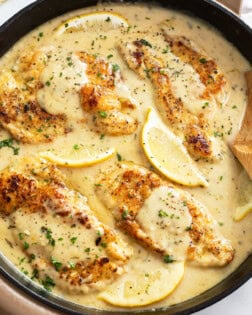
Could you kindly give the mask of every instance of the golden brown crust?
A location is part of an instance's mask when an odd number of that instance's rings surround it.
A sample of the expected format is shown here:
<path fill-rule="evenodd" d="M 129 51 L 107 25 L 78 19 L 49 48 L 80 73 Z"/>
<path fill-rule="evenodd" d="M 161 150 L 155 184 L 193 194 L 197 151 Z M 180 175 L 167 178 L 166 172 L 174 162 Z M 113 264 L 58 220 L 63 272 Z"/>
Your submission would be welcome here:
<path fill-rule="evenodd" d="M 163 186 L 167 186 L 171 191 L 174 190 L 174 198 L 179 198 L 180 203 L 185 203 L 186 206 L 192 219 L 192 223 L 187 232 L 190 236 L 191 241 L 188 245 L 187 259 L 203 266 L 222 266 L 228 264 L 234 258 L 234 251 L 229 241 L 224 238 L 219 232 L 215 221 L 204 206 L 195 200 L 187 193 L 164 181 L 158 176 L 145 168 L 129 164 L 130 165 L 123 164 L 103 176 L 97 189 L 97 194 L 105 203 L 112 212 L 115 218 L 117 225 L 142 244 L 153 251 L 163 255 L 169 253 L 169 248 L 165 248 L 147 235 L 144 230 L 144 226 L 138 220 L 137 216 L 145 201 L 153 192 L 156 189 Z"/>
<path fill-rule="evenodd" d="M 131 42 L 124 42 L 118 46 L 120 52 L 130 68 L 138 73 L 143 79 L 146 75 L 151 80 L 155 89 L 157 100 L 157 106 L 175 133 L 184 135 L 184 143 L 190 153 L 196 157 L 208 158 L 212 156 L 212 142 L 209 135 L 207 133 L 208 126 L 202 115 L 197 117 L 197 116 L 189 112 L 185 107 L 181 99 L 175 96 L 172 90 L 169 75 L 163 70 L 165 66 L 164 62 L 159 57 L 155 56 L 153 51 L 144 45 L 139 40 Z"/>
<path fill-rule="evenodd" d="M 55 166 L 42 160 L 27 159 L 21 160 L 17 168 L 8 168 L 0 173 L 0 196 L 1 212 L 9 216 L 10 220 L 15 223 L 15 216 L 17 211 L 23 215 L 29 216 L 32 213 L 39 213 L 42 221 L 46 222 L 46 216 L 52 216 L 57 218 L 58 224 L 67 224 L 72 227 L 77 225 L 82 227 L 84 233 L 91 233 L 96 237 L 93 245 L 89 244 L 90 255 L 79 259 L 74 266 L 62 265 L 56 273 L 54 264 L 50 259 L 50 248 L 47 250 L 43 243 L 31 246 L 26 251 L 27 254 L 32 254 L 42 246 L 43 250 L 37 253 L 38 258 L 33 261 L 34 268 L 40 270 L 41 274 L 46 273 L 54 272 L 54 278 L 69 283 L 65 286 L 72 286 L 81 291 L 105 286 L 124 271 L 124 266 L 129 258 L 129 255 L 125 244 L 113 230 L 99 221 L 91 211 L 86 202 L 86 198 L 74 191 L 70 189 L 65 185 L 64 178 Z M 17 242 L 23 247 L 23 240 L 17 237 Z M 96 251 L 100 253 L 99 257 L 92 255 L 92 251 Z M 48 232 L 48 228 L 43 228 L 44 233 Z M 101 233 L 97 234 L 99 230 Z"/>
<path fill-rule="evenodd" d="M 26 53 L 18 59 L 16 64 L 12 73 L 8 73 L 4 72 L 0 73 L 0 123 L 15 139 L 24 143 L 29 143 L 34 144 L 53 141 L 58 135 L 63 135 L 72 130 L 67 126 L 66 117 L 63 115 L 55 115 L 47 113 L 44 109 L 41 108 L 37 100 L 37 91 L 44 86 L 40 80 L 40 75 L 46 65 L 47 59 L 47 54 L 37 51 L 33 53 Z"/>
<path fill-rule="evenodd" d="M 87 68 L 86 72 L 89 80 L 89 82 L 82 87 L 80 91 L 80 96 L 81 104 L 84 110 L 91 115 L 91 123 L 97 132 L 116 136 L 121 135 L 125 135 L 133 133 L 136 129 L 138 124 L 136 119 L 125 113 L 125 109 L 131 110 L 135 108 L 135 106 L 130 99 L 125 99 L 121 98 L 116 94 L 115 89 L 116 84 L 122 80 L 121 74 L 118 68 L 113 69 L 113 65 L 110 64 L 103 59 L 95 57 L 84 52 L 80 52 L 78 55 L 81 61 L 87 63 Z"/>
<path fill-rule="evenodd" d="M 170 47 L 172 53 L 179 57 L 183 61 L 192 65 L 192 66 L 199 75 L 201 82 L 206 86 L 204 93 L 200 96 L 203 98 L 208 98 L 221 92 L 224 86 L 226 86 L 227 82 L 223 74 L 220 70 L 216 63 L 213 59 L 209 58 L 204 54 L 198 51 L 192 47 L 192 44 L 189 39 L 183 36 L 171 36 L 163 27 L 163 32 L 165 39 L 168 43 Z"/>

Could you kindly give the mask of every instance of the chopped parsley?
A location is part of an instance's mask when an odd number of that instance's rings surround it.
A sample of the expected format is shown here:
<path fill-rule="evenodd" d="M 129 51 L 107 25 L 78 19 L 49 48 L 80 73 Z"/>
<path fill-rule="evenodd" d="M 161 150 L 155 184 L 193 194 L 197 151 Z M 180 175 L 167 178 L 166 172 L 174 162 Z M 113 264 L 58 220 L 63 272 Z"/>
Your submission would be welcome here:
<path fill-rule="evenodd" d="M 100 117 L 105 118 L 107 117 L 107 113 L 104 111 L 99 111 L 99 113 Z"/>
<path fill-rule="evenodd" d="M 70 240 L 72 244 L 75 244 L 77 240 L 77 237 L 72 237 Z"/>
<path fill-rule="evenodd" d="M 69 261 L 68 264 L 71 269 L 74 269 L 76 265 L 76 263 L 71 261 Z"/>
<path fill-rule="evenodd" d="M 43 286 L 46 290 L 50 292 L 55 285 L 55 283 L 53 279 L 48 276 L 46 276 L 44 280 L 41 281 L 43 282 L 41 282 Z"/>
<path fill-rule="evenodd" d="M 48 244 L 49 244 L 54 247 L 55 245 L 55 240 L 52 236 L 52 232 L 49 228 L 43 227 L 41 229 L 42 234 L 43 233 L 45 233 L 45 235 L 48 240 Z"/>
<path fill-rule="evenodd" d="M 207 63 L 207 60 L 205 58 L 201 58 L 200 57 L 199 62 L 203 64 Z"/>
<path fill-rule="evenodd" d="M 62 267 L 62 263 L 56 260 L 55 258 L 51 257 L 51 261 L 56 271 L 60 271 L 60 270 Z"/>
<path fill-rule="evenodd" d="M 161 209 L 160 209 L 158 213 L 158 216 L 161 218 L 168 217 L 168 213 L 164 211 Z"/>
<path fill-rule="evenodd" d="M 18 234 L 19 240 L 23 240 L 24 238 L 24 233 L 21 232 Z"/>
<path fill-rule="evenodd" d="M 20 148 L 16 147 L 14 147 L 13 142 L 14 140 L 12 138 L 8 138 L 8 139 L 1 140 L 0 143 L 0 149 L 4 147 L 8 147 L 12 149 L 13 150 L 13 154 L 16 155 L 18 155 L 19 151 Z"/>
<path fill-rule="evenodd" d="M 117 155 L 117 159 L 118 161 L 122 161 L 122 157 L 119 153 L 115 154 Z"/>
<path fill-rule="evenodd" d="M 29 247 L 29 243 L 27 243 L 26 240 L 23 244 L 24 249 L 27 250 Z"/>
<path fill-rule="evenodd" d="M 163 261 L 166 263 L 173 263 L 175 261 L 172 255 L 167 255 L 169 254 L 165 255 L 164 254 Z"/>
<path fill-rule="evenodd" d="M 140 39 L 140 41 L 139 41 L 142 45 L 147 46 L 151 48 L 152 48 L 152 46 L 148 41 L 144 39 Z"/>
<path fill-rule="evenodd" d="M 112 71 L 115 72 L 119 70 L 120 70 L 120 69 L 119 65 L 115 64 L 113 64 L 112 67 Z"/>
<path fill-rule="evenodd" d="M 125 210 L 123 211 L 121 217 L 122 215 L 122 219 L 126 220 L 128 216 L 128 212 L 129 211 Z"/>

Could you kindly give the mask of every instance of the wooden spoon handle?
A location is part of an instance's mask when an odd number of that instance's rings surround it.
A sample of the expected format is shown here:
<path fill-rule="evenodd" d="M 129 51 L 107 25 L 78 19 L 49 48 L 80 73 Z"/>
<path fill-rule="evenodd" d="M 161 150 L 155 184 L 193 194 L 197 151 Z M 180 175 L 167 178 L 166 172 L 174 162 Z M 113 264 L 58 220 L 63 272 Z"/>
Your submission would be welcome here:
<path fill-rule="evenodd" d="M 231 148 L 234 154 L 238 159 L 241 163 L 247 172 L 252 181 L 252 71 L 245 72 L 245 77 L 247 82 L 248 92 L 248 102 L 241 128 L 232 145 L 231 143 Z"/>

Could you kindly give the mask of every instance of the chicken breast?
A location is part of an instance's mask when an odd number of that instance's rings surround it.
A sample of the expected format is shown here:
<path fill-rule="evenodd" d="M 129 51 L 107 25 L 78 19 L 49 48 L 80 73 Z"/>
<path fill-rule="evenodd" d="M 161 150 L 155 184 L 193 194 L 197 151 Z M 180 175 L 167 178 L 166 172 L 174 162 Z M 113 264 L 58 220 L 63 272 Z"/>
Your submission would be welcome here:
<path fill-rule="evenodd" d="M 5 214 L 11 222 L 13 234 L 18 244 L 30 259 L 36 278 L 47 288 L 55 285 L 71 292 L 88 292 L 102 289 L 125 271 L 125 267 L 130 255 L 130 251 L 120 237 L 109 227 L 99 221 L 89 207 L 87 203 L 87 198 L 66 186 L 64 177 L 55 166 L 42 160 L 24 158 L 18 165 L 3 170 L 0 174 L 0 196 L 1 212 Z"/>
<path fill-rule="evenodd" d="M 123 58 L 127 63 L 130 68 L 140 75 L 141 79 L 147 76 L 152 81 L 157 99 L 156 104 L 161 114 L 172 129 L 178 136 L 182 137 L 184 143 L 190 153 L 197 158 L 213 158 L 215 154 L 213 151 L 213 147 L 211 138 L 208 133 L 208 124 L 203 114 L 202 113 L 197 116 L 186 109 L 181 98 L 177 98 L 173 92 L 169 76 L 165 69 L 166 67 L 165 62 L 155 55 L 155 51 L 147 44 L 144 39 L 127 42 L 121 42 L 118 47 L 119 50 Z"/>
<path fill-rule="evenodd" d="M 165 39 L 168 44 L 171 51 L 176 56 L 183 61 L 190 64 L 195 70 L 199 75 L 201 81 L 205 86 L 205 90 L 203 94 L 202 93 L 202 98 L 207 98 L 214 97 L 215 99 L 221 106 L 225 105 L 229 97 L 230 88 L 228 83 L 223 72 L 218 66 L 215 60 L 210 57 L 201 49 L 194 44 L 191 40 L 184 36 L 175 36 L 171 35 L 169 31 L 169 26 L 162 22 L 161 28 Z"/>
<path fill-rule="evenodd" d="M 218 230 L 216 222 L 204 206 L 190 196 L 191 195 L 162 180 L 158 175 L 142 167 L 132 164 L 120 164 L 114 169 L 103 174 L 97 186 L 97 194 L 107 207 L 112 212 L 118 226 L 145 246 L 151 250 L 160 254 L 167 260 L 174 261 L 186 260 L 191 261 L 202 266 L 223 266 L 229 263 L 234 258 L 234 251 L 229 241 L 223 237 Z"/>
<path fill-rule="evenodd" d="M 82 87 L 80 91 L 81 104 L 83 109 L 90 114 L 91 124 L 95 126 L 95 130 L 100 133 L 117 136 L 120 135 L 125 135 L 133 133 L 136 129 L 138 124 L 137 120 L 130 115 L 135 106 L 134 102 L 131 97 L 127 97 L 119 92 L 122 85 L 122 77 L 118 66 L 107 63 L 103 58 L 95 57 L 84 52 L 80 52 L 78 55 L 81 61 L 88 65 L 86 72 L 89 82 Z M 130 93 L 126 91 L 126 95 Z M 124 87 L 124 92 L 125 92 L 125 85 Z"/>
<path fill-rule="evenodd" d="M 64 134 L 70 131 L 70 129 L 67 125 L 65 116 L 60 114 L 58 115 L 53 115 L 48 113 L 43 109 L 40 106 L 37 99 L 37 92 L 42 86 L 39 77 L 45 66 L 48 58 L 46 52 L 37 51 L 27 53 L 20 57 L 11 71 L 4 71 L 0 72 L 0 125 L 8 131 L 15 139 L 24 143 L 29 143 L 34 144 L 51 141 L 56 137 Z"/>

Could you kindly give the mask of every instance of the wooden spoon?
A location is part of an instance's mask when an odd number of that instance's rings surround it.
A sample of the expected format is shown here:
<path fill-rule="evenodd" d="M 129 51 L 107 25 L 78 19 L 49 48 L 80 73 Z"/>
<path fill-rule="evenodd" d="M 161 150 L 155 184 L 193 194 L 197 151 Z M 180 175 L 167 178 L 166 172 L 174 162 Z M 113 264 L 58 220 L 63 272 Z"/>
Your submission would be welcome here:
<path fill-rule="evenodd" d="M 236 156 L 247 172 L 252 181 L 252 71 L 245 72 L 245 77 L 247 82 L 248 92 L 248 102 L 244 118 L 239 132 L 230 147 L 234 154 Z"/>

